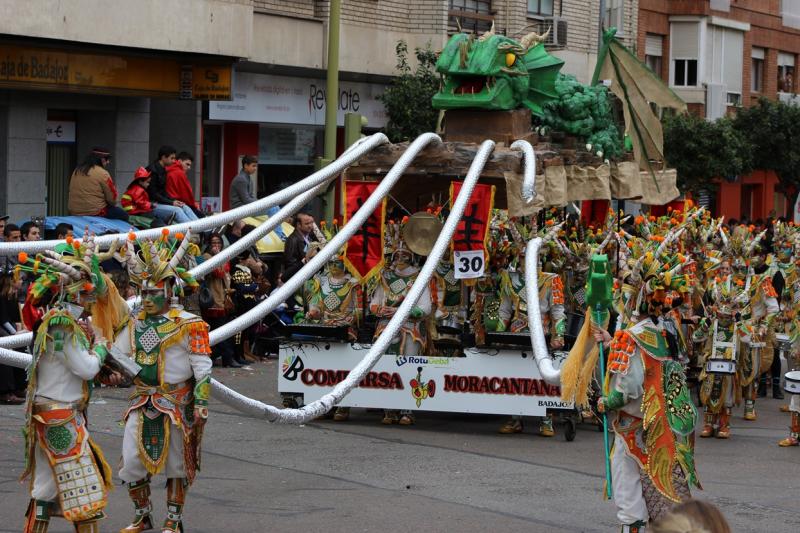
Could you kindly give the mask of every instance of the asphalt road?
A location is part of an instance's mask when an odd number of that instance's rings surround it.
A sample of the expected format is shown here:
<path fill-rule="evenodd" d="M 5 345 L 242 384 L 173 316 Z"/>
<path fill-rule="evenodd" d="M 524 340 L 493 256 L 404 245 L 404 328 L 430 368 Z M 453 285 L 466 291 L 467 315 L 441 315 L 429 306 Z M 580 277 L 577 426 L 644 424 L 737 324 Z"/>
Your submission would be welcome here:
<path fill-rule="evenodd" d="M 492 530 L 538 532 L 617 531 L 614 505 L 602 499 L 603 468 L 601 435 L 594 427 L 582 425 L 574 442 L 565 442 L 561 430 L 552 440 L 535 435 L 536 424 L 529 422 L 523 434 L 507 436 L 495 433 L 503 418 L 494 416 L 419 413 L 416 427 L 381 426 L 378 413 L 356 410 L 349 422 L 318 421 L 299 427 L 274 425 L 241 416 L 225 405 L 214 403 L 204 442 L 203 469 L 187 497 L 185 527 L 190 532 L 244 531 L 249 532 L 382 532 L 386 531 L 475 532 Z M 720 506 L 736 532 L 792 532 L 800 530 L 800 448 L 779 448 L 775 443 L 787 433 L 788 415 L 778 412 L 779 401 L 769 399 L 758 402 L 759 420 L 743 422 L 740 407 L 733 421 L 733 436 L 729 441 L 698 439 L 696 464 L 705 490 L 695 494 Z M 27 486 L 16 481 L 22 469 L 22 407 L 0 406 L 0 532 L 20 532 L 28 499 Z M 113 465 L 121 449 L 122 429 L 118 422 L 128 391 L 103 388 L 90 407 L 91 430 Z M 214 369 L 217 379 L 261 400 L 279 404 L 276 388 L 276 360 L 253 365 L 253 370 Z M 111 495 L 102 531 L 119 531 L 133 515 L 125 488 L 120 485 Z M 165 492 L 158 477 L 153 498 L 157 523 L 163 519 Z M 72 531 L 62 519 L 54 519 L 50 531 L 56 533 Z"/>

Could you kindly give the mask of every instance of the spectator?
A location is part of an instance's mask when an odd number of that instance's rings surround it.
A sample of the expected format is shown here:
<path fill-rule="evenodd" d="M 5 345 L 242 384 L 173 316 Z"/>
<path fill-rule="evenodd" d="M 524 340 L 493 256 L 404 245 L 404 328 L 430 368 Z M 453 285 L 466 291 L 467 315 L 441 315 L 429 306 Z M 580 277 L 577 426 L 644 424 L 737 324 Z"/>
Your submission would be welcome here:
<path fill-rule="evenodd" d="M 225 264 L 211 271 L 204 280 L 205 288 L 209 290 L 212 301 L 202 310 L 202 316 L 212 330 L 217 328 L 226 323 L 234 308 L 231 296 L 232 291 L 230 287 L 229 263 Z M 233 339 L 229 338 L 217 344 L 212 347 L 212 359 L 220 358 L 224 367 L 241 368 L 242 364 L 235 360 Z M 210 238 L 208 252 L 203 256 L 205 262 L 222 251 L 223 247 L 223 239 L 219 233 L 213 233 Z M 201 309 L 203 304 L 201 299 Z"/>
<path fill-rule="evenodd" d="M 109 165 L 111 156 L 108 150 L 101 148 L 94 148 L 84 160 L 82 164 L 75 169 L 70 179 L 68 198 L 68 210 L 71 215 L 86 216 L 97 216 L 128 221 L 128 216 L 125 211 L 116 206 L 118 192 L 111 176 L 105 168 Z"/>
<path fill-rule="evenodd" d="M 723 514 L 717 507 L 707 502 L 692 499 L 675 506 L 670 512 L 652 524 L 652 533 L 680 533 L 693 532 L 716 533 L 730 533 L 731 529 Z"/>
<path fill-rule="evenodd" d="M 175 162 L 166 169 L 167 174 L 166 189 L 167 194 L 171 197 L 186 204 L 195 214 L 199 218 L 203 217 L 203 213 L 200 209 L 195 197 L 188 174 L 193 165 L 193 159 L 192 155 L 185 151 L 178 154 Z"/>
<path fill-rule="evenodd" d="M 5 225 L 3 234 L 6 242 L 20 242 L 21 236 L 20 228 L 16 224 L 10 223 Z"/>
<path fill-rule="evenodd" d="M 231 287 L 234 292 L 235 316 L 241 316 L 256 307 L 259 290 L 259 285 L 256 280 L 256 276 L 262 273 L 263 264 L 256 258 L 250 250 L 245 250 L 232 260 Z M 246 364 L 245 353 L 250 351 L 249 347 L 253 346 L 255 326 L 252 326 L 234 336 L 235 357 L 238 362 Z"/>
<path fill-rule="evenodd" d="M 251 176 L 258 171 L 258 161 L 256 156 L 249 155 L 245 155 L 242 160 L 242 167 L 239 173 L 231 182 L 229 195 L 231 208 L 236 208 L 256 201 L 257 197 L 252 190 Z"/>
<path fill-rule="evenodd" d="M 9 215 L 3 215 L 1 216 L 0 217 L 0 242 L 3 242 L 5 239 L 4 232 L 7 221 L 9 219 Z"/>
<path fill-rule="evenodd" d="M 170 146 L 163 146 L 158 150 L 157 159 L 146 168 L 151 172 L 151 180 L 147 190 L 150 200 L 154 203 L 164 207 L 176 207 L 176 216 L 175 221 L 179 223 L 187 222 L 198 219 L 191 207 L 190 207 L 183 202 L 172 197 L 167 192 L 167 168 L 171 166 L 175 163 L 176 155 L 176 150 Z"/>
<path fill-rule="evenodd" d="M 152 172 L 140 166 L 135 172 L 133 180 L 121 198 L 121 204 L 129 215 L 146 219 L 142 225 L 149 227 L 157 227 L 172 223 L 178 216 L 180 209 L 170 205 L 161 205 L 150 201 L 148 190 L 151 180 Z"/>
<path fill-rule="evenodd" d="M 31 221 L 26 221 L 20 229 L 21 237 L 23 241 L 36 241 L 40 240 L 40 229 L 35 223 Z"/>
<path fill-rule="evenodd" d="M 20 282 L 14 279 L 13 269 L 9 268 L 0 271 L 0 337 L 17 334 L 20 317 L 18 303 L 18 293 L 20 286 Z M 4 365 L 0 365 L 0 403 L 16 405 L 24 403 L 25 375 L 25 370 Z"/>
<path fill-rule="evenodd" d="M 285 282 L 300 270 L 303 266 L 311 257 L 309 244 L 317 240 L 313 233 L 314 221 L 313 216 L 306 212 L 298 212 L 294 218 L 294 223 L 295 231 L 289 236 L 285 242 L 283 257 L 283 271 L 280 278 Z"/>
<path fill-rule="evenodd" d="M 73 225 L 68 223 L 59 223 L 55 229 L 56 239 L 61 240 L 65 239 L 68 237 L 72 237 L 74 229 Z"/>
<path fill-rule="evenodd" d="M 239 219 L 231 223 L 228 227 L 223 236 L 227 246 L 231 245 L 238 241 L 242 236 L 242 231 L 246 224 L 243 220 Z"/>

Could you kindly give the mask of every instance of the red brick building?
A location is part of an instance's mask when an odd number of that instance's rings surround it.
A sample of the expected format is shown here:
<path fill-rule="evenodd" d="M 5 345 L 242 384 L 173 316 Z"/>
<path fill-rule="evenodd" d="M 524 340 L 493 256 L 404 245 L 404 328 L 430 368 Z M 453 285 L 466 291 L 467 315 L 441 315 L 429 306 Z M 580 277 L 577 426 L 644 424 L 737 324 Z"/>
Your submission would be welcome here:
<path fill-rule="evenodd" d="M 713 119 L 735 112 L 737 107 L 754 105 L 760 97 L 795 102 L 799 83 L 797 63 L 800 52 L 800 0 L 639 0 L 639 17 L 636 49 L 638 56 L 663 78 L 674 91 L 686 101 L 691 112 Z M 793 212 L 783 193 L 776 192 L 777 178 L 773 173 L 760 171 L 739 178 L 733 183 L 723 182 L 714 204 L 716 213 L 739 219 L 743 214 L 753 219 L 769 216 L 773 211 L 779 216 Z"/>

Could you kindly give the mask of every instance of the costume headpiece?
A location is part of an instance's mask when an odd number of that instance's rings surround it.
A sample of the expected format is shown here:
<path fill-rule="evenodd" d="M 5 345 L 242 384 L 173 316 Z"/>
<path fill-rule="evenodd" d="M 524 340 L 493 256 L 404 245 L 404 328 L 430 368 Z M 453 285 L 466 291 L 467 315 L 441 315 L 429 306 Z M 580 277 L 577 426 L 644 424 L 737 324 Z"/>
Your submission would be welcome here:
<path fill-rule="evenodd" d="M 176 233 L 173 240 L 169 240 L 169 231 L 165 227 L 162 231 L 162 237 L 155 241 L 138 239 L 133 231 L 128 234 L 126 261 L 131 281 L 142 290 L 165 289 L 170 282 L 176 295 L 182 295 L 184 286 L 195 290 L 199 285 L 197 281 L 184 267 L 180 266 L 186 252 L 190 245 L 190 229 L 186 234 Z"/>

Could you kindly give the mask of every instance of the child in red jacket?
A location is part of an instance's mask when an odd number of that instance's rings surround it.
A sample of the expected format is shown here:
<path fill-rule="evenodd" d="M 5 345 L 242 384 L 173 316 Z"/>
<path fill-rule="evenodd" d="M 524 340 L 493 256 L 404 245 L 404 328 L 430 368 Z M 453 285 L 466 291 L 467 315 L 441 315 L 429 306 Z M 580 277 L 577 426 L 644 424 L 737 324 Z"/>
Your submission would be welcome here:
<path fill-rule="evenodd" d="M 121 197 L 120 203 L 125 211 L 129 216 L 135 216 L 150 220 L 149 227 L 159 227 L 165 225 L 165 221 L 163 221 L 153 212 L 154 206 L 150 201 L 147 190 L 151 177 L 151 172 L 143 167 L 139 167 L 135 172 L 133 180 L 125 192 Z"/>

